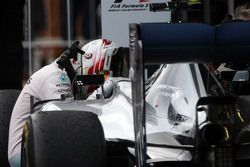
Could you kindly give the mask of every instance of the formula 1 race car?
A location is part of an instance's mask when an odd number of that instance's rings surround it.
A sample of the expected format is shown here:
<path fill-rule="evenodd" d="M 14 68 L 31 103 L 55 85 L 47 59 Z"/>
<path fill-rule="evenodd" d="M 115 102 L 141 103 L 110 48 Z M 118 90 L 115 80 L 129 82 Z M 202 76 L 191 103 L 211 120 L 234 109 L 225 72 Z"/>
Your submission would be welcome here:
<path fill-rule="evenodd" d="M 250 159 L 250 137 L 249 124 L 250 116 L 248 110 L 250 104 L 249 73 L 248 69 L 227 70 L 223 67 L 223 62 L 235 65 L 238 61 L 246 65 L 250 58 L 250 22 L 232 22 L 223 24 L 217 27 L 198 23 L 158 23 L 130 24 L 130 78 L 112 78 L 103 84 L 101 94 L 96 93 L 91 100 L 75 100 L 63 98 L 57 101 L 47 101 L 34 104 L 34 111 L 24 128 L 22 152 L 22 166 L 42 167 L 47 166 L 122 166 L 126 167 L 139 166 L 164 166 L 177 167 L 181 166 L 216 167 L 246 166 Z M 161 64 L 156 72 L 145 81 L 143 69 L 145 63 Z"/>

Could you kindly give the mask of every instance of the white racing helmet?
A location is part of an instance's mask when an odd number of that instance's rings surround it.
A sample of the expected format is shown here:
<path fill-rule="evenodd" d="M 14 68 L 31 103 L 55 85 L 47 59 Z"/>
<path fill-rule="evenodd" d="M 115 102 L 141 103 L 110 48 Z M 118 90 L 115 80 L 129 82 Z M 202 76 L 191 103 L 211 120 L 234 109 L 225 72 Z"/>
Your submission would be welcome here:
<path fill-rule="evenodd" d="M 97 39 L 86 44 L 80 49 L 85 52 L 83 55 L 78 55 L 77 59 L 78 67 L 80 64 L 81 70 L 78 70 L 78 74 L 83 75 L 94 75 L 103 74 L 107 80 L 108 76 L 117 77 L 125 77 L 128 73 L 128 67 L 127 58 L 125 54 L 124 48 L 120 47 L 112 41 L 111 41 L 107 39 Z M 96 86 L 85 86 L 83 92 L 84 94 L 88 94 L 92 92 L 96 89 Z"/>
<path fill-rule="evenodd" d="M 121 51 L 120 53 L 121 49 L 118 45 L 111 41 L 106 39 L 99 39 L 92 41 L 83 46 L 82 49 L 85 53 L 82 57 L 81 63 L 82 69 L 82 74 L 85 75 L 89 75 L 102 74 L 112 76 L 119 76 L 121 75 L 124 61 L 123 53 Z"/>

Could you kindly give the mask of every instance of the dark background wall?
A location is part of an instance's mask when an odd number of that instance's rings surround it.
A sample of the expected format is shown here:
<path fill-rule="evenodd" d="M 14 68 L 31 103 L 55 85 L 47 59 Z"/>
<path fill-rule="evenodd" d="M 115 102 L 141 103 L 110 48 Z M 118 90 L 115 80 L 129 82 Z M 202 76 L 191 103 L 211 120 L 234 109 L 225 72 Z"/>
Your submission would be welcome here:
<path fill-rule="evenodd" d="M 24 15 L 23 11 L 24 5 L 25 0 L 1 0 L 0 3 L 0 52 L 0 89 L 21 89 L 22 85 L 23 65 L 23 49 L 22 45 L 23 35 L 23 19 Z"/>

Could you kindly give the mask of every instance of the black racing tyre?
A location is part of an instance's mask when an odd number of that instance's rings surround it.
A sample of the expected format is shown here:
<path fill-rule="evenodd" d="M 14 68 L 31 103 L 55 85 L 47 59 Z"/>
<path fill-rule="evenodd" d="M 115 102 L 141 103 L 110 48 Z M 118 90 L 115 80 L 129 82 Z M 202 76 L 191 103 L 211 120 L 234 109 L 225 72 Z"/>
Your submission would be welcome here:
<path fill-rule="evenodd" d="M 20 90 L 19 90 L 3 89 L 5 90 L 0 90 L 0 162 L 1 166 L 8 167 L 9 165 L 7 153 L 8 147 L 8 142 L 9 126 L 11 115 L 13 108 L 18 97 L 20 93 Z"/>
<path fill-rule="evenodd" d="M 22 147 L 22 167 L 70 167 L 103 167 L 106 163 L 106 156 L 105 141 L 103 129 L 97 115 L 89 112 L 79 111 L 49 111 L 47 112 L 37 112 L 31 115 L 30 119 L 28 120 L 24 129 Z"/>

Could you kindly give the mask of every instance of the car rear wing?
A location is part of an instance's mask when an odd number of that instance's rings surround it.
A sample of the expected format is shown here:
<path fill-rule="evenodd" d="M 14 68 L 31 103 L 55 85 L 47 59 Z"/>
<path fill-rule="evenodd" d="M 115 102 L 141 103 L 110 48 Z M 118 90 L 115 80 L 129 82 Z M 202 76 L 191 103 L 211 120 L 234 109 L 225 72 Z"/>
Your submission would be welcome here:
<path fill-rule="evenodd" d="M 235 21 L 226 23 L 216 26 L 212 26 L 207 24 L 197 23 L 153 23 L 131 24 L 129 26 L 129 30 L 130 42 L 129 46 L 130 54 L 130 77 L 132 81 L 132 94 L 135 140 L 135 151 L 137 167 L 145 166 L 146 160 L 146 139 L 145 116 L 144 72 L 144 64 L 180 63 L 185 62 L 201 63 L 220 62 L 243 62 L 250 61 L 250 21 Z"/>
<path fill-rule="evenodd" d="M 220 62 L 249 61 L 250 57 L 250 21 L 233 21 L 216 26 L 200 23 L 147 23 L 131 25 L 131 28 L 138 32 L 138 39 L 142 44 L 142 48 L 143 58 L 145 63 L 167 63 L 190 62 L 200 63 L 205 62 Z"/>

